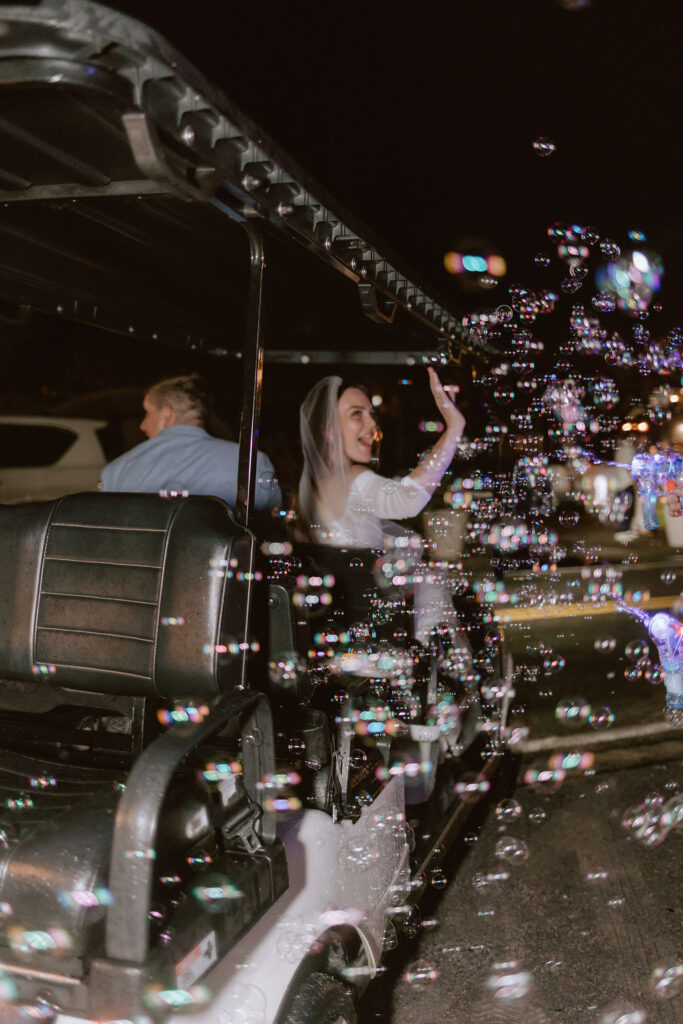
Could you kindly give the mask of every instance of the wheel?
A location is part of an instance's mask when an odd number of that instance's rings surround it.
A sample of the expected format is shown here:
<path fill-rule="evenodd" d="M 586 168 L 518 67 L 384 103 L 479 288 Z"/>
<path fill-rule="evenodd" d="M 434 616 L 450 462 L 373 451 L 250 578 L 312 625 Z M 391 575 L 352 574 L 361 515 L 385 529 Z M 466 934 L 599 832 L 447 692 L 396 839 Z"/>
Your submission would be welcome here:
<path fill-rule="evenodd" d="M 279 1024 L 357 1024 L 357 1015 L 354 995 L 352 990 L 337 978 L 321 972 L 313 972 L 304 978 L 289 1001 L 285 1016 L 279 1020 Z"/>

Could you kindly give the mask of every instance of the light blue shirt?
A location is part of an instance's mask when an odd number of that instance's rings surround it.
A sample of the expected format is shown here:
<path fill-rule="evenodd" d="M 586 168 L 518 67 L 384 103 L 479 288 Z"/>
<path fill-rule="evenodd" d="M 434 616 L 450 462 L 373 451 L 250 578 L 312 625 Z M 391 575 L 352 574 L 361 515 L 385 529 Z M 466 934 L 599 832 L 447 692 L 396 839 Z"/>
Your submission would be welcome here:
<path fill-rule="evenodd" d="M 176 424 L 163 429 L 157 436 L 143 442 L 105 466 L 101 473 L 102 489 L 106 491 L 143 493 L 152 492 L 170 493 L 175 492 L 216 496 L 223 499 L 234 511 L 236 500 L 238 461 L 238 444 L 215 438 L 198 425 Z M 271 460 L 259 451 L 256 464 L 255 510 L 271 509 L 281 503 L 282 497 Z"/>

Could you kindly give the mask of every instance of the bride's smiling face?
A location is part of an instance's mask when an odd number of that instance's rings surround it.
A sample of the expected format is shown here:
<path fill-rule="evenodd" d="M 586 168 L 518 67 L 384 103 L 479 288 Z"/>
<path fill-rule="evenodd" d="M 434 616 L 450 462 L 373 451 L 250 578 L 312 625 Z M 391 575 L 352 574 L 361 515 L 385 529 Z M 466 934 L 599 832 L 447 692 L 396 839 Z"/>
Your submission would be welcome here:
<path fill-rule="evenodd" d="M 368 464 L 372 458 L 374 441 L 377 434 L 377 423 L 371 402 L 367 395 L 359 388 L 351 387 L 343 391 L 338 402 L 339 419 L 343 452 L 352 463 Z"/>

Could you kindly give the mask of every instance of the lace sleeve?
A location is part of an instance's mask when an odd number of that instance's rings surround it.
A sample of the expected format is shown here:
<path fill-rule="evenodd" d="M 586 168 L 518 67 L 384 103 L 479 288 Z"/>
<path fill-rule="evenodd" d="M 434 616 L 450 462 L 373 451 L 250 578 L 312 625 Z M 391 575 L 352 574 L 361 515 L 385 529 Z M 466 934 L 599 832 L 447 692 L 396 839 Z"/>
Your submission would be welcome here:
<path fill-rule="evenodd" d="M 381 518 L 400 519 L 413 517 L 423 509 L 430 499 L 430 492 L 418 485 L 409 477 L 398 480 L 382 477 L 369 469 L 359 474 L 353 482 L 349 496 L 351 510 L 375 515 Z"/>

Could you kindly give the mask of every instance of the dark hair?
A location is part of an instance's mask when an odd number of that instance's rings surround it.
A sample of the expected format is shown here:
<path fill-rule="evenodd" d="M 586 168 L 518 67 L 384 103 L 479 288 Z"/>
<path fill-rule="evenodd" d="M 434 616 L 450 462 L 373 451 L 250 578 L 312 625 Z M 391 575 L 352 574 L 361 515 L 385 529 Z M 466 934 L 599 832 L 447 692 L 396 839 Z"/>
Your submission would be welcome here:
<path fill-rule="evenodd" d="M 211 408 L 212 400 L 205 377 L 198 373 L 193 373 L 164 379 L 152 385 L 147 393 L 151 400 L 159 407 L 168 404 L 174 409 L 178 422 L 193 420 L 204 426 Z"/>

